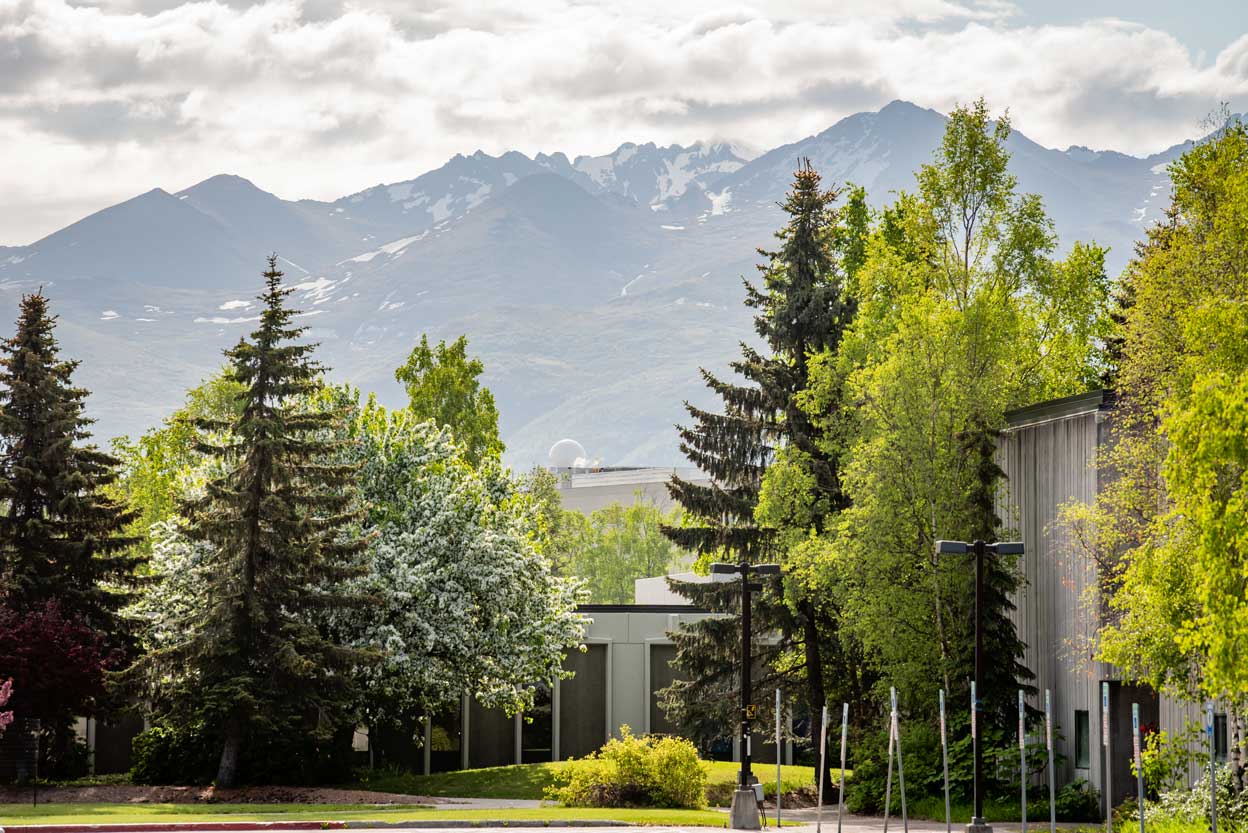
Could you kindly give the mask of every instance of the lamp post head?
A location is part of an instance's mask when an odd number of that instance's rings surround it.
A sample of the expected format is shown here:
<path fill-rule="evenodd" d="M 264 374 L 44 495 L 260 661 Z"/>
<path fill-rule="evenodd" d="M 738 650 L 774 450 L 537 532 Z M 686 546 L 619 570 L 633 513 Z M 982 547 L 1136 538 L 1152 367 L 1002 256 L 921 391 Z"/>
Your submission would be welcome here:
<path fill-rule="evenodd" d="M 965 554 L 969 551 L 969 547 L 966 542 L 958 541 L 938 540 L 936 543 L 936 554 L 943 554 L 958 555 Z"/>
<path fill-rule="evenodd" d="M 999 555 L 1020 555 L 1024 553 L 1024 546 L 1023 542 L 997 542 L 990 545 L 990 549 Z"/>
<path fill-rule="evenodd" d="M 778 575 L 782 572 L 779 564 L 760 564 L 750 567 L 752 571 L 760 575 Z"/>
<path fill-rule="evenodd" d="M 710 564 L 710 574 L 731 574 L 739 572 L 738 566 L 734 564 L 718 562 Z"/>

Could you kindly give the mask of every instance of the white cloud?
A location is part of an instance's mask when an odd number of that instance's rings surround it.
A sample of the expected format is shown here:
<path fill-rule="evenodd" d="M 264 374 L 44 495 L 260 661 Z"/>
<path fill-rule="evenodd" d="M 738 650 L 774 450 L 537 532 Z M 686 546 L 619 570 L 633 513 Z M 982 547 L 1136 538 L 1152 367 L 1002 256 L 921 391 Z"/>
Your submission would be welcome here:
<path fill-rule="evenodd" d="M 489 0 L 469 3 L 393 0 L 371 3 L 277 0 L 256 4 L 108 0 L 95 7 L 70 5 L 63 0 L 0 0 L 0 146 L 21 164 L 0 167 L 0 242 L 27 242 L 89 212 L 157 185 L 174 191 L 221 171 L 240 174 L 285 197 L 336 197 L 373 183 L 411 178 L 458 152 L 563 150 L 571 154 L 607 152 L 624 140 L 688 143 L 706 136 L 730 136 L 767 148 L 823 129 L 841 117 L 901 97 L 941 111 L 983 94 L 995 108 L 1010 106 L 1018 130 L 1047 145 L 1083 144 L 1144 154 L 1190 137 L 1218 102 L 1248 95 L 1248 35 L 1201 64 L 1170 34 L 1114 19 L 1064 26 L 1017 26 L 1009 3 L 942 0 L 855 0 L 839 4 L 794 0 L 727 7 L 715 0 L 607 2 Z"/>

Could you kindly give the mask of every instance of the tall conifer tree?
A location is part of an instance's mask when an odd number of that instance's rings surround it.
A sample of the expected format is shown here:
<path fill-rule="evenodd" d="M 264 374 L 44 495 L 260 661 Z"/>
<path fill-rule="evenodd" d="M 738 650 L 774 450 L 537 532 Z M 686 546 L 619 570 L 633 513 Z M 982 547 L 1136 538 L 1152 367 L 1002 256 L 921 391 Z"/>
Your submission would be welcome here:
<path fill-rule="evenodd" d="M 821 448 L 815 428 L 798 404 L 798 394 L 807 387 L 809 358 L 815 353 L 836 348 L 855 311 L 847 290 L 845 266 L 859 263 L 866 222 L 865 194 L 856 188 L 843 215 L 832 207 L 838 192 L 822 190 L 819 174 L 804 160 L 782 207 L 790 219 L 776 235 L 781 245 L 776 251 L 758 250 L 766 260 L 761 288 L 745 281 L 746 303 L 756 310 L 755 329 L 769 349 L 766 355 L 743 343 L 742 357 L 731 365 L 745 384 L 723 381 L 704 369 L 702 377 L 723 402 L 723 413 L 713 413 L 685 403 L 694 424 L 680 428 L 681 448 L 690 461 L 713 479 L 707 486 L 674 477 L 668 489 L 689 513 L 690 523 L 666 531 L 679 545 L 719 560 L 758 562 L 780 557 L 773 532 L 756 523 L 755 513 L 766 467 L 781 453 L 813 479 L 818 496 L 812 523 L 819 529 L 828 515 L 844 507 L 836 458 Z M 702 585 L 673 582 L 673 587 L 696 604 L 731 617 L 705 620 L 676 633 L 677 663 L 687 679 L 668 688 L 666 701 L 675 719 L 706 732 L 732 725 L 737 697 L 733 694 L 740 671 L 739 583 Z M 753 608 L 754 634 L 779 633 L 780 642 L 755 649 L 760 672 L 754 678 L 761 693 L 781 682 L 804 685 L 808 713 L 818 713 L 826 698 L 824 645 L 836 631 L 827 609 L 796 583 L 789 582 L 785 601 L 768 588 Z M 802 658 L 781 674 L 773 662 L 782 652 Z"/>
<path fill-rule="evenodd" d="M 137 557 L 128 548 L 135 542 L 121 532 L 132 516 L 103 490 L 117 478 L 117 461 L 88 443 L 90 421 L 83 412 L 87 390 L 74 386 L 71 378 L 79 362 L 61 359 L 53 332 L 56 321 L 41 291 L 23 296 L 16 335 L 0 344 L 0 503 L 0 594 L 6 607 L 27 612 L 55 601 L 61 614 L 109 636 L 118 631 L 115 613 L 129 598 L 124 589 L 133 582 Z"/>
<path fill-rule="evenodd" d="M 269 259 L 260 325 L 249 337 L 227 352 L 229 377 L 243 386 L 240 417 L 231 422 L 199 421 L 206 437 L 200 446 L 225 472 L 208 483 L 204 494 L 184 504 L 188 538 L 204 545 L 207 553 L 199 571 L 204 605 L 187 616 L 184 640 L 150 654 L 144 666 L 154 679 L 167 672 L 186 682 L 171 710 L 190 711 L 220 733 L 222 747 L 216 784 L 229 787 L 238 781 L 245 744 L 276 734 L 302 732 L 325 735 L 349 719 L 350 675 L 343 672 L 362 655 L 330 641 L 317 623 L 329 611 L 366 602 L 344 590 L 344 580 L 363 574 L 362 553 L 366 541 L 351 533 L 357 514 L 352 467 L 335 463 L 334 431 L 341 416 L 309 405 L 322 370 L 311 355 L 316 345 L 298 342 L 305 329 L 291 325 L 295 312 L 285 306 L 288 294 L 273 256 Z"/>

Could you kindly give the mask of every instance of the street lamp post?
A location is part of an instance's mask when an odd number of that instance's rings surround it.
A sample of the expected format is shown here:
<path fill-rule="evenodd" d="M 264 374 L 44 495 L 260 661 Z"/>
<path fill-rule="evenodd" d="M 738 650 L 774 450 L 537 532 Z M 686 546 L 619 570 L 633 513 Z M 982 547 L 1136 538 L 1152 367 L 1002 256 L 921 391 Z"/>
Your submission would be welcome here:
<path fill-rule="evenodd" d="M 973 817 L 967 828 L 968 833 L 991 833 L 991 828 L 983 819 L 983 799 L 981 787 L 982 757 L 982 747 L 980 742 L 982 702 L 984 695 L 982 682 L 983 670 L 983 637 L 982 620 L 984 565 L 985 555 L 989 553 L 1001 555 L 1019 555 L 1023 553 L 1023 542 L 1000 542 L 988 543 L 982 540 L 970 542 L 939 540 L 936 544 L 937 555 L 957 555 L 974 554 L 974 673 L 972 710 L 973 772 Z"/>
<path fill-rule="evenodd" d="M 731 816 L 733 829 L 760 829 L 756 795 L 752 786 L 750 725 L 753 718 L 751 702 L 751 591 L 762 587 L 750 581 L 751 576 L 776 575 L 781 572 L 778 564 L 750 564 L 744 560 L 736 564 L 716 562 L 710 565 L 710 572 L 714 575 L 740 575 L 742 599 L 741 617 L 742 631 L 741 655 L 740 750 L 741 766 L 732 804 Z"/>

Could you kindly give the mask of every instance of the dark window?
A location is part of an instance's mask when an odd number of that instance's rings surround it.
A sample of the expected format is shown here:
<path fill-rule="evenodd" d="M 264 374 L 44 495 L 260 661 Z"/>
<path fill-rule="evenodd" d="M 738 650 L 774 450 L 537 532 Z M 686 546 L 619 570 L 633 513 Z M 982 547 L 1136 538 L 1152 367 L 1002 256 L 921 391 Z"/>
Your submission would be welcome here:
<path fill-rule="evenodd" d="M 1216 761 L 1223 762 L 1227 760 L 1227 714 L 1215 714 L 1214 719 L 1214 753 Z"/>
<path fill-rule="evenodd" d="M 1085 710 L 1075 710 L 1075 768 L 1080 769 L 1088 769 L 1090 765 L 1090 727 L 1089 712 Z"/>

